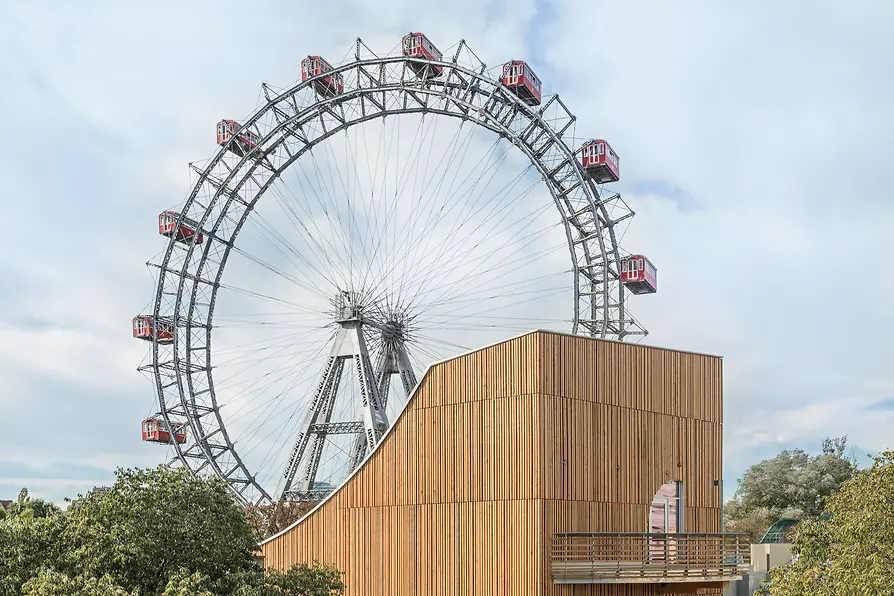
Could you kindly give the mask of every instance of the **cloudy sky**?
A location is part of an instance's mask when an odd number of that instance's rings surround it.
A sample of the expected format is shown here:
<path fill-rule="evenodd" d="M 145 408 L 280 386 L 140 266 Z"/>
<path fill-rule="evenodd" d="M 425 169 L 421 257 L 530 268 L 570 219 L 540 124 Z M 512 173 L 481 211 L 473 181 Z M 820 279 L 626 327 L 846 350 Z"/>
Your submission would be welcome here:
<path fill-rule="evenodd" d="M 891 366 L 894 210 L 888 178 L 894 167 L 890 141 L 894 136 L 894 4 L 883 0 L 721 3 L 715 2 L 454 1 L 429 5 L 404 0 L 307 3 L 218 1 L 133 3 L 40 1 L 0 4 L 0 108 L 5 118 L 0 164 L 4 229 L 0 241 L 0 498 L 13 498 L 22 486 L 55 501 L 109 482 L 116 466 L 154 465 L 164 459 L 157 448 L 138 441 L 138 423 L 152 407 L 151 385 L 136 371 L 146 347 L 130 338 L 130 318 L 146 306 L 154 284 L 144 263 L 163 248 L 152 225 L 160 209 L 179 206 L 190 189 L 187 162 L 205 160 L 215 152 L 209 124 L 227 115 L 246 116 L 259 104 L 261 81 L 284 87 L 297 79 L 301 57 L 310 53 L 346 59 L 357 36 L 380 53 L 392 52 L 403 32 L 421 29 L 444 48 L 463 38 L 489 66 L 517 56 L 529 59 L 548 93 L 558 92 L 578 118 L 576 131 L 610 139 L 621 156 L 622 180 L 616 187 L 638 214 L 624 238 L 625 248 L 649 254 L 659 268 L 660 294 L 635 300 L 635 313 L 651 332 L 647 343 L 724 355 L 726 429 L 725 477 L 728 496 L 744 467 L 789 446 L 818 451 L 823 436 L 847 434 L 859 454 L 894 447 L 894 370 Z"/>

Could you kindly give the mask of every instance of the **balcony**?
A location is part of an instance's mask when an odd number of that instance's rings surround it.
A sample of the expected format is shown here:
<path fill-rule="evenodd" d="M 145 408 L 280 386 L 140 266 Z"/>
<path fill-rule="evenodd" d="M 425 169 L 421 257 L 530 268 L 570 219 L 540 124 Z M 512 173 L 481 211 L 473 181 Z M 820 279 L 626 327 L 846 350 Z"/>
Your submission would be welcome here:
<path fill-rule="evenodd" d="M 726 582 L 740 579 L 746 574 L 750 561 L 750 550 L 747 537 L 735 534 L 649 533 L 558 533 L 553 536 L 551 548 L 553 581 L 558 584 L 679 583 L 698 582 L 707 583 Z"/>

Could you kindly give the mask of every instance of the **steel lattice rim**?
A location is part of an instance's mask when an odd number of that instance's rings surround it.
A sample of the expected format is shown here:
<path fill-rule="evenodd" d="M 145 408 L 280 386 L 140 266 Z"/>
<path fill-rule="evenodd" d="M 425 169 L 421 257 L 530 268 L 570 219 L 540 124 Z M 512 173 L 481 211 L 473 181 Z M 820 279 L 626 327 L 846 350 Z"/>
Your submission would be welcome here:
<path fill-rule="evenodd" d="M 171 238 L 162 258 L 152 315 L 157 320 L 169 318 L 186 333 L 176 333 L 173 345 L 164 345 L 153 339 L 151 368 L 161 413 L 168 426 L 173 415 L 186 418 L 195 441 L 187 450 L 174 443 L 177 459 L 195 474 L 208 470 L 227 481 L 239 499 L 246 503 L 270 502 L 270 495 L 256 480 L 235 449 L 218 409 L 211 369 L 211 348 L 214 308 L 224 269 L 239 232 L 261 197 L 290 166 L 313 147 L 358 124 L 375 119 L 417 113 L 458 118 L 503 136 L 526 155 L 543 179 L 562 218 L 574 273 L 574 312 L 572 332 L 619 340 L 646 332 L 625 313 L 625 290 L 619 279 L 620 254 L 614 226 L 634 213 L 628 209 L 621 218 L 611 219 L 608 207 L 621 199 L 617 194 L 604 198 L 583 169 L 576 151 L 562 137 L 575 118 L 555 95 L 541 107 L 531 107 L 483 72 L 452 62 L 434 62 L 445 70 L 438 79 L 420 79 L 407 67 L 408 59 L 402 56 L 362 58 L 358 55 L 354 61 L 333 68 L 336 74 L 357 72 L 358 85 L 334 97 L 304 101 L 313 80 L 303 81 L 272 97 L 243 122 L 243 127 L 264 130 L 260 143 L 221 178 L 219 174 L 229 149 L 222 147 L 200 173 L 180 214 L 194 219 L 210 236 L 203 246 L 191 244 L 185 247 Z M 287 143 L 297 141 L 304 145 L 271 171 L 262 166 L 257 154 L 282 156 Z M 550 108 L 560 112 L 566 127 L 556 131 L 546 115 Z M 307 124 L 319 120 L 325 132 L 316 137 L 306 136 Z M 345 118 L 344 105 L 359 103 L 361 117 Z M 237 205 L 243 208 L 236 225 L 228 229 L 224 226 Z M 197 305 L 198 294 L 210 288 L 210 299 L 205 308 Z M 220 462 L 228 453 L 234 461 L 225 468 Z M 207 206 L 198 199 L 212 187 Z M 246 199 L 240 195 L 246 189 L 251 193 Z M 397 98 L 397 107 L 388 107 Z"/>

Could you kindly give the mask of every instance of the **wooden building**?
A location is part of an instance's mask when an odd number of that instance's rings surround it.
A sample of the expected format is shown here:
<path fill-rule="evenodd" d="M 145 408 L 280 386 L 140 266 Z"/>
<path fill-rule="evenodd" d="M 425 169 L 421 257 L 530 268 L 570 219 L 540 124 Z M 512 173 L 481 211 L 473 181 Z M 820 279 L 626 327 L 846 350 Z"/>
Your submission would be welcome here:
<path fill-rule="evenodd" d="M 739 577 L 747 560 L 747 544 L 734 537 L 720 535 L 722 436 L 722 371 L 719 357 L 540 331 L 535 331 L 431 366 L 382 442 L 341 486 L 306 517 L 260 545 L 267 567 L 286 568 L 297 562 L 328 561 L 343 571 L 350 596 L 460 596 L 719 593 L 723 582 Z"/>

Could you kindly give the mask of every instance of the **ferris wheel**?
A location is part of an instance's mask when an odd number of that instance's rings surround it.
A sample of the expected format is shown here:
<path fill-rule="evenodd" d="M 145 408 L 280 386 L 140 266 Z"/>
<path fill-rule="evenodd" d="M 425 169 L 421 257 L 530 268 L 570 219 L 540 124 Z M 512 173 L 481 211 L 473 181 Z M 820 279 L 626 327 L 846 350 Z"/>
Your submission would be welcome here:
<path fill-rule="evenodd" d="M 619 180 L 619 157 L 605 139 L 574 138 L 575 118 L 557 95 L 544 96 L 541 82 L 526 61 L 514 60 L 489 70 L 462 40 L 444 54 L 422 33 L 409 33 L 392 53 L 379 57 L 357 39 L 352 57 L 335 66 L 317 55 L 301 60 L 301 80 L 284 90 L 263 84 L 265 102 L 245 120 L 220 119 L 216 129 L 217 153 L 203 165 L 191 164 L 194 182 L 185 204 L 161 212 L 158 224 L 167 246 L 151 267 L 157 280 L 154 298 L 145 312 L 133 320 L 133 335 L 152 344 L 143 368 L 155 386 L 158 410 L 143 422 L 143 440 L 169 445 L 173 462 L 224 479 L 244 504 L 321 500 L 364 460 L 399 413 L 429 363 L 537 328 L 622 340 L 647 334 L 627 311 L 627 296 L 657 291 L 655 267 L 645 256 L 623 252 L 618 243 L 634 213 L 619 195 L 603 186 Z"/>

